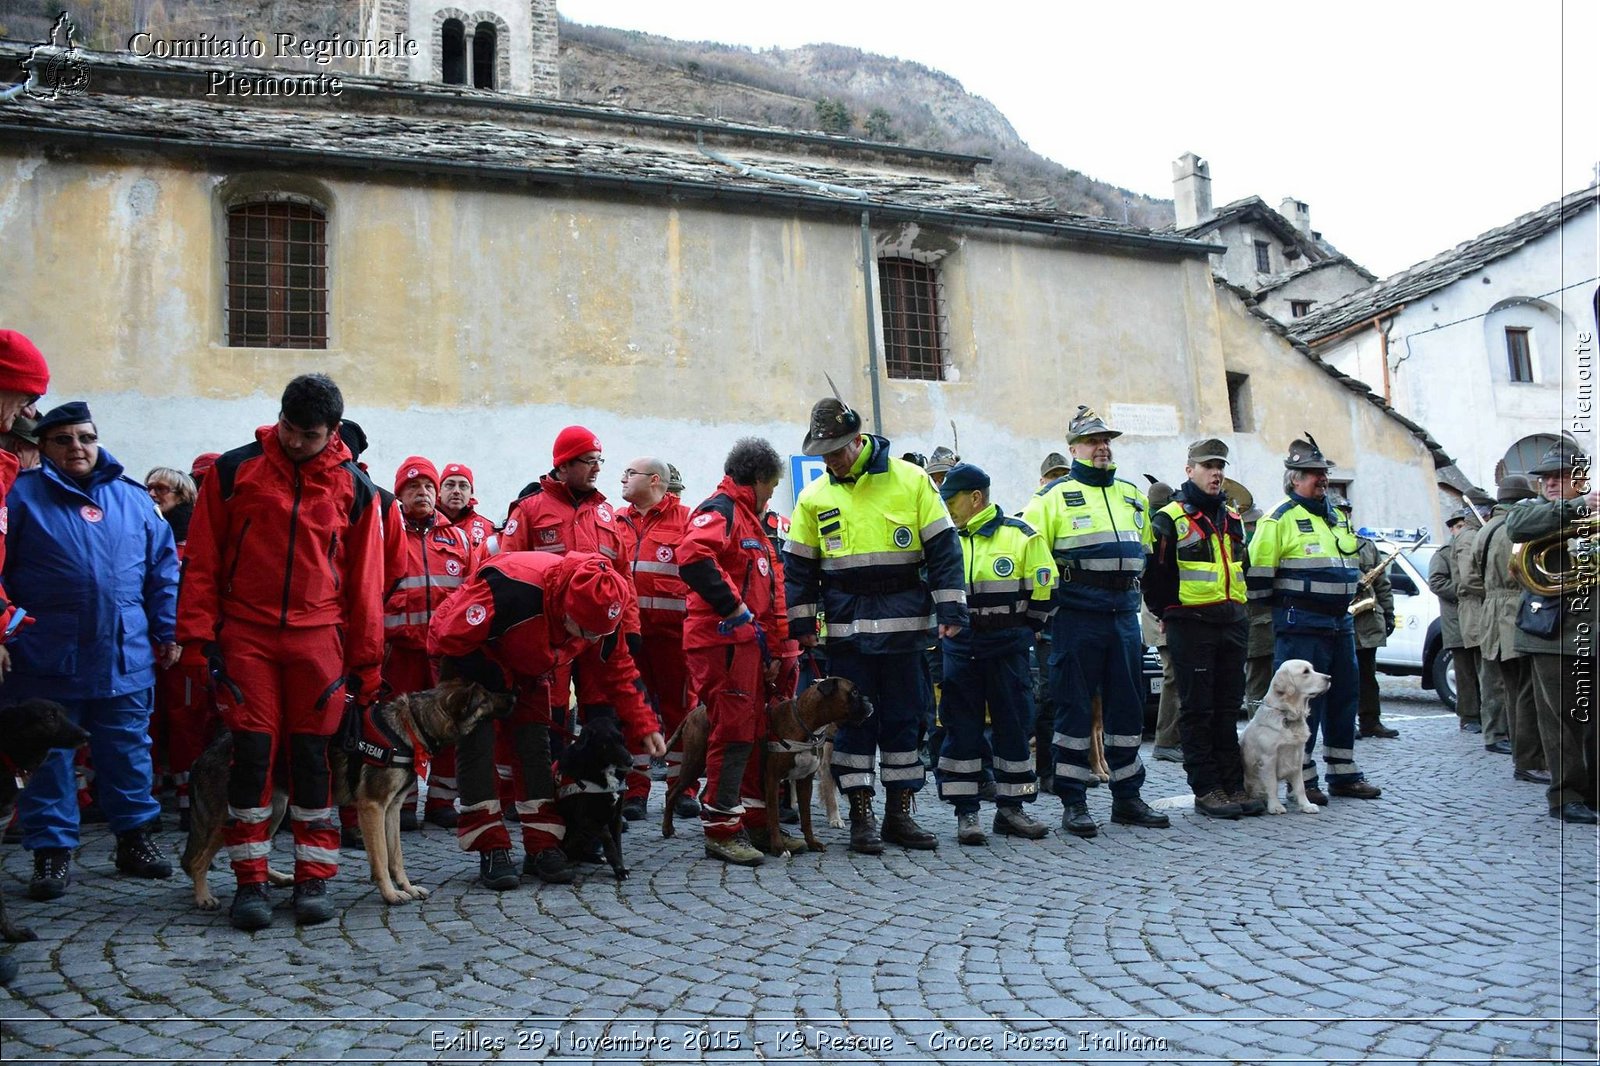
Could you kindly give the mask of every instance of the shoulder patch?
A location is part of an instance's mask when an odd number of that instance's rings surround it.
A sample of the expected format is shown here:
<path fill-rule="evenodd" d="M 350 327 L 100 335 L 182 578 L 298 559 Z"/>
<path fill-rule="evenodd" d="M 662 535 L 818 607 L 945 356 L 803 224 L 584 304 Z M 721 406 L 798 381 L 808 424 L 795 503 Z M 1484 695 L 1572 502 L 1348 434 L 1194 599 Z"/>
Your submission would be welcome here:
<path fill-rule="evenodd" d="M 1281 519 L 1287 512 L 1293 509 L 1296 505 L 1293 500 L 1286 499 L 1279 504 L 1267 517 L 1273 520 Z"/>
<path fill-rule="evenodd" d="M 1312 520 L 1308 518 L 1296 519 L 1296 525 L 1299 531 L 1303 533 L 1310 533 L 1314 532 L 1314 528 Z"/>
<path fill-rule="evenodd" d="M 1086 504 L 1084 493 L 1080 490 L 1063 490 L 1062 495 L 1064 503 L 1068 506 L 1075 507 L 1082 507 Z"/>

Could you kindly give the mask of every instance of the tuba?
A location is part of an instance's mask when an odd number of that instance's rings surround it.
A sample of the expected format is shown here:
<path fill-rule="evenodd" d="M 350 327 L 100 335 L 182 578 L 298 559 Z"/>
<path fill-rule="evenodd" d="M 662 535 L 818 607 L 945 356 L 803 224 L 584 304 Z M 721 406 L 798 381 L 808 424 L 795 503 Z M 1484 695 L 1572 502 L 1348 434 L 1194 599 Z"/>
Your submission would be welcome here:
<path fill-rule="evenodd" d="M 1536 595 L 1557 597 L 1584 587 L 1592 587 L 1600 577 L 1600 547 L 1593 542 L 1600 536 L 1600 514 L 1595 514 L 1566 525 L 1561 529 L 1529 541 L 1513 545 L 1508 570 L 1511 578 Z"/>

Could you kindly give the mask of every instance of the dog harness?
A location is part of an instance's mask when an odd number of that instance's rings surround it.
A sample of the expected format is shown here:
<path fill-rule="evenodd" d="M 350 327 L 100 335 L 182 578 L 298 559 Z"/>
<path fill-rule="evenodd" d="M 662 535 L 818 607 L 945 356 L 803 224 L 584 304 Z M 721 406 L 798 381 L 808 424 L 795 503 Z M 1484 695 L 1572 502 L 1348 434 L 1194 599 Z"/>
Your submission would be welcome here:
<path fill-rule="evenodd" d="M 795 764 L 785 779 L 793 781 L 814 774 L 821 764 L 820 757 L 826 734 L 826 724 L 813 731 L 806 731 L 794 701 L 788 701 L 791 715 L 799 729 L 808 735 L 803 739 L 768 739 L 764 749 L 770 753 L 795 755 Z"/>
<path fill-rule="evenodd" d="M 421 740 L 407 718 L 405 722 L 407 736 L 403 739 L 396 733 L 374 712 L 375 708 L 367 708 L 362 712 L 363 732 L 357 743 L 357 750 L 366 764 L 381 767 L 414 767 L 416 749 L 420 747 L 426 755 L 433 749 Z"/>
<path fill-rule="evenodd" d="M 557 789 L 557 798 L 565 798 L 580 794 L 617 794 L 625 789 L 625 779 L 617 778 L 609 785 L 600 784 L 595 782 L 578 780 L 562 774 Z"/>

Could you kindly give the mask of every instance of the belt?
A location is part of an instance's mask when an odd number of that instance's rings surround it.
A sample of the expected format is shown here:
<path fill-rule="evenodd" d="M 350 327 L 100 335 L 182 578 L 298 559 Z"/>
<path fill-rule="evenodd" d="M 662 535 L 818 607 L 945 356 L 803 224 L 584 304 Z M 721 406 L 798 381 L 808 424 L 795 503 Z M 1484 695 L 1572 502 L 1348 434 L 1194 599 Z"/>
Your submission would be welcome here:
<path fill-rule="evenodd" d="M 1137 574 L 1121 574 L 1103 573 L 1068 567 L 1061 571 L 1061 586 L 1078 585 L 1087 587 L 1120 591 L 1127 591 L 1133 589 L 1137 581 Z"/>
<path fill-rule="evenodd" d="M 1330 617 L 1344 617 L 1348 612 L 1347 606 L 1336 607 L 1323 603 L 1294 599 L 1285 599 L 1279 605 L 1280 607 L 1306 611 L 1308 613 Z"/>
<path fill-rule="evenodd" d="M 879 595 L 922 590 L 922 581 L 918 575 L 901 575 L 876 577 L 836 574 L 824 577 L 824 583 L 827 587 L 853 595 Z"/>

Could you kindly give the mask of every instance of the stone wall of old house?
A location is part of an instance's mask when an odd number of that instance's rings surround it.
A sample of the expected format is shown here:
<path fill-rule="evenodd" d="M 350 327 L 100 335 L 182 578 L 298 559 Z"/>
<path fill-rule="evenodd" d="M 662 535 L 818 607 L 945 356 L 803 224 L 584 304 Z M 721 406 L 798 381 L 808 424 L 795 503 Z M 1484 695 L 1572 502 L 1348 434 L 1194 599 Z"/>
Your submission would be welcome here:
<path fill-rule="evenodd" d="M 1274 289 L 1260 300 L 1262 309 L 1282 323 L 1293 326 L 1292 301 L 1310 301 L 1314 309 L 1356 290 L 1366 287 L 1370 282 L 1347 263 L 1340 262 L 1311 272 L 1296 278 Z"/>
<path fill-rule="evenodd" d="M 547 190 L 210 170 L 147 157 L 84 158 L 13 151 L 0 157 L 0 242 L 29 254 L 0 291 L 0 322 L 32 335 L 53 362 L 52 403 L 81 398 L 91 402 L 107 444 L 135 473 L 248 441 L 253 426 L 271 421 L 284 382 L 312 369 L 332 374 L 373 443 L 369 465 L 382 485 L 409 453 L 473 465 L 484 510 L 498 518 L 517 489 L 549 467 L 549 444 L 563 425 L 582 422 L 600 435 L 610 462 L 600 484 L 613 494 L 628 458 L 654 453 L 680 466 L 696 501 L 716 485 L 727 448 L 739 435 L 767 435 L 784 454 L 797 454 L 810 404 L 828 391 L 825 372 L 898 453 L 951 443 L 954 422 L 964 457 L 990 470 L 1001 505 L 1020 511 L 1046 452 L 1065 449 L 1064 426 L 1078 403 L 1087 403 L 1127 431 L 1115 444 L 1120 471 L 1143 486 L 1145 472 L 1178 481 L 1188 441 L 1217 434 L 1236 447 L 1235 476 L 1268 500 L 1276 495 L 1285 445 L 1307 428 L 1355 475 L 1355 498 L 1381 525 L 1436 525 L 1418 502 L 1432 496 L 1428 453 L 1397 424 L 1339 385 L 1213 285 L 1206 259 L 1122 252 L 996 229 L 905 234 L 901 226 L 874 227 L 875 244 L 938 251 L 950 372 L 942 383 L 880 377 L 881 418 L 873 419 L 867 308 L 858 221 Z M 226 200 L 277 184 L 328 209 L 330 347 L 315 351 L 228 347 L 223 319 Z M 1250 374 L 1254 430 L 1233 432 L 1227 371 Z M 786 509 L 794 486 L 783 486 L 775 501 Z"/>

